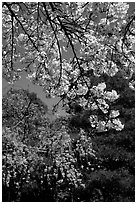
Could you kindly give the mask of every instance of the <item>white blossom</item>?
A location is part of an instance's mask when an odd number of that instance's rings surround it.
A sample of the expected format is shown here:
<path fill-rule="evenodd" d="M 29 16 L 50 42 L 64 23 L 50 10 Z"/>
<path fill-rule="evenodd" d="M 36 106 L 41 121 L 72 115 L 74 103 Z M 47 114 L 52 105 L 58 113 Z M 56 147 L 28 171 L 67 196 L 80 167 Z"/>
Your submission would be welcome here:
<path fill-rule="evenodd" d="M 27 38 L 27 35 L 26 35 L 22 33 L 18 36 L 18 38 L 21 42 L 22 41 Z"/>
<path fill-rule="evenodd" d="M 117 130 L 117 131 L 121 131 L 124 127 L 124 124 L 121 123 L 120 119 L 114 119 L 111 121 L 110 119 L 107 123 L 106 126 L 108 129 L 112 129 L 110 128 Z"/>
<path fill-rule="evenodd" d="M 111 4 L 109 8 L 109 15 L 113 15 L 114 17 L 119 18 L 121 17 L 122 20 L 126 15 L 129 7 L 130 6 L 126 3 L 120 2 L 112 4 Z"/>
<path fill-rule="evenodd" d="M 119 96 L 115 90 L 110 91 L 112 92 L 109 91 L 105 93 L 105 98 L 109 100 L 111 102 L 112 102 L 118 99 L 120 95 Z"/>
<path fill-rule="evenodd" d="M 119 116 L 120 112 L 119 114 L 119 110 L 112 110 L 109 117 L 111 118 L 115 118 L 115 117 Z"/>
<path fill-rule="evenodd" d="M 113 123 L 115 128 L 117 131 L 121 131 L 124 127 L 124 123 L 123 125 L 119 119 L 113 119 Z"/>
<path fill-rule="evenodd" d="M 118 68 L 116 64 L 112 61 L 108 61 L 108 67 L 105 71 L 106 73 L 112 77 L 113 76 L 118 72 Z"/>
<path fill-rule="evenodd" d="M 103 83 L 99 83 L 97 87 L 99 89 L 102 91 L 106 88 L 106 85 L 104 81 Z"/>
<path fill-rule="evenodd" d="M 109 106 L 104 99 L 97 99 L 99 108 L 105 113 L 107 113 L 109 108 Z"/>
<path fill-rule="evenodd" d="M 95 115 L 91 115 L 90 118 L 91 127 L 96 127 L 98 123 L 98 117 Z"/>
<path fill-rule="evenodd" d="M 93 103 L 89 103 L 89 106 L 88 107 L 92 110 L 97 110 L 98 108 L 97 104 L 95 102 Z"/>
<path fill-rule="evenodd" d="M 80 95 L 85 95 L 87 93 L 88 89 L 89 88 L 85 85 L 83 86 L 80 84 L 78 84 L 78 89 L 77 94 Z"/>

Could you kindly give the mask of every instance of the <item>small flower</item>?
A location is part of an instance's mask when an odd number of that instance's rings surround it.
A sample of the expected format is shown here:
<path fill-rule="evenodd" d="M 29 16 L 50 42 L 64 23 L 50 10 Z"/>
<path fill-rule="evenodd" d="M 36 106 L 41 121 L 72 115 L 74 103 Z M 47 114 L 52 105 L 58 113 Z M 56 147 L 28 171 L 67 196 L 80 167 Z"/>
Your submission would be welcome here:
<path fill-rule="evenodd" d="M 22 41 L 27 37 L 25 34 L 21 33 L 18 37 L 19 40 Z"/>
<path fill-rule="evenodd" d="M 115 90 L 112 90 L 112 92 L 109 92 L 109 91 L 105 93 L 105 98 L 109 100 L 111 102 L 112 102 L 118 99 L 119 97 L 119 96 Z"/>
<path fill-rule="evenodd" d="M 92 127 L 96 127 L 96 126 L 98 122 L 98 117 L 95 115 L 91 115 L 90 118 L 90 122 Z"/>
<path fill-rule="evenodd" d="M 87 86 L 83 86 L 79 84 L 78 87 L 78 89 L 77 94 L 81 95 L 85 95 L 87 93 L 88 89 L 88 87 Z"/>
<path fill-rule="evenodd" d="M 119 116 L 120 112 L 119 114 L 119 110 L 112 110 L 110 114 L 110 118 L 114 118 L 118 116 Z"/>
<path fill-rule="evenodd" d="M 124 127 L 124 123 L 123 125 L 119 119 L 113 119 L 113 124 L 115 125 L 115 129 L 118 131 L 121 131 Z"/>
<path fill-rule="evenodd" d="M 99 83 L 97 87 L 99 89 L 103 91 L 106 87 L 106 85 L 103 81 L 103 83 Z"/>

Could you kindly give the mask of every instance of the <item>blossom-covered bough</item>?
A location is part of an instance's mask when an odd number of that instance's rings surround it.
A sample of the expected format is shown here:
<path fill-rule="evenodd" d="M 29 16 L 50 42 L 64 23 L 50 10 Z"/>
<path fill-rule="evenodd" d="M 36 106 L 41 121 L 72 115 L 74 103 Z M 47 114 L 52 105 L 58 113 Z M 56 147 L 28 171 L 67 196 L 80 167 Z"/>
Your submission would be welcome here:
<path fill-rule="evenodd" d="M 129 5 L 126 3 L 113 3 L 109 2 L 103 3 L 51 3 L 8 3 L 4 2 L 3 7 L 3 74 L 8 80 L 13 81 L 18 80 L 20 72 L 24 70 L 29 73 L 29 78 L 35 83 L 40 84 L 44 87 L 47 95 L 56 96 L 62 96 L 62 101 L 67 98 L 75 100 L 78 94 L 84 100 L 86 93 L 91 94 L 95 82 L 92 82 L 92 77 L 99 77 L 104 74 L 113 77 L 117 72 L 121 72 L 123 76 L 128 78 L 133 85 L 132 77 L 134 73 L 134 39 L 135 35 L 134 26 L 135 17 L 134 14 L 128 16 L 128 11 Z M 63 52 L 67 51 L 69 47 L 68 58 L 66 59 L 63 58 Z M 69 52 L 71 52 L 72 57 L 69 57 Z M 90 97 L 86 99 L 88 104 Z"/>
<path fill-rule="evenodd" d="M 26 72 L 30 81 L 35 84 L 42 86 L 46 97 L 60 97 L 59 101 L 53 108 L 53 114 L 62 104 L 66 112 L 70 112 L 70 118 L 74 117 L 81 120 L 76 128 L 76 139 L 72 131 L 68 130 L 67 125 L 60 127 L 59 131 L 52 133 L 53 137 L 47 140 L 50 131 L 46 133 L 41 132 L 41 141 L 34 150 L 36 155 L 35 162 L 41 153 L 45 151 L 45 146 L 48 150 L 48 166 L 42 159 L 44 172 L 41 176 L 40 183 L 46 178 L 51 186 L 51 193 L 55 184 L 54 199 L 59 201 L 66 198 L 61 198 L 64 186 L 66 185 L 68 193 L 73 195 L 73 190 L 79 186 L 85 187 L 83 180 L 84 169 L 95 172 L 95 168 L 92 164 L 93 159 L 97 159 L 92 143 L 92 137 L 99 133 L 102 134 L 113 130 L 119 132 L 123 130 L 125 126 L 122 116 L 122 109 L 119 105 L 123 99 L 126 90 L 134 92 L 135 76 L 135 14 L 129 12 L 129 4 L 121 2 L 3 2 L 2 6 L 3 46 L 2 54 L 3 56 L 3 77 L 12 84 L 21 77 L 21 73 Z M 24 177 L 28 183 L 31 180 L 29 176 L 35 172 L 34 167 L 28 174 L 26 169 L 25 176 L 16 183 L 23 182 Z M 70 104 L 77 104 L 80 108 L 81 112 L 75 111 Z M 4 174 L 5 183 L 8 187 L 10 174 Z M 22 164 L 15 162 L 17 166 L 22 165 L 27 166 L 30 157 L 27 162 L 24 159 Z M 14 130 L 20 122 L 15 118 Z M 31 152 L 34 147 L 27 147 L 26 151 Z M 11 169 L 12 160 L 8 159 L 8 163 Z M 89 123 L 85 127 L 84 116 Z M 26 145 L 25 139 L 20 145 Z M 24 122 L 26 116 L 22 116 Z M 7 132 L 8 136 L 13 133 Z M 72 195 L 71 201 L 74 200 Z M 10 137 L 8 138 L 10 144 Z"/>

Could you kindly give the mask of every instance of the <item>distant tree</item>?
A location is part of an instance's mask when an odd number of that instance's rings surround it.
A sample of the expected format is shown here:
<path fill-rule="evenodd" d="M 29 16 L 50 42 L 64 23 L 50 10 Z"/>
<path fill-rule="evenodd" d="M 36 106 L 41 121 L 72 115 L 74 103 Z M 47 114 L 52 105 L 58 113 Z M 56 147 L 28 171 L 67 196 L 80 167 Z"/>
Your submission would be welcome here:
<path fill-rule="evenodd" d="M 21 134 L 22 138 L 19 138 L 25 143 L 30 143 L 32 144 L 40 141 L 39 135 L 41 131 L 42 128 L 48 126 L 49 120 L 46 114 L 48 110 L 46 105 L 42 103 L 42 102 L 37 96 L 35 93 L 29 93 L 28 91 L 20 89 L 21 90 L 14 90 L 12 89 L 8 91 L 6 95 L 5 94 L 2 101 L 3 115 L 2 114 L 3 122 L 3 126 L 10 128 L 14 131 L 16 130 L 17 132 Z"/>

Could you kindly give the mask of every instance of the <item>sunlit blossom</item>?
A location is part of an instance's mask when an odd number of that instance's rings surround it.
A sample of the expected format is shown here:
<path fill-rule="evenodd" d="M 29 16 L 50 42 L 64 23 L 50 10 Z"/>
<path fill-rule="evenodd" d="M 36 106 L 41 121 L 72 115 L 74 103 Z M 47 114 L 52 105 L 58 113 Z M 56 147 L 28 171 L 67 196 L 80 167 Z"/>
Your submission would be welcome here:
<path fill-rule="evenodd" d="M 119 119 L 113 119 L 113 123 L 115 127 L 115 128 L 117 131 L 121 131 L 124 127 L 124 123 L 123 125 Z"/>
<path fill-rule="evenodd" d="M 109 117 L 111 118 L 115 118 L 115 117 L 119 116 L 120 112 L 119 114 L 119 110 L 112 110 Z"/>
<path fill-rule="evenodd" d="M 112 119 L 112 122 L 110 119 L 107 123 L 106 126 L 108 129 L 112 129 L 110 128 L 117 130 L 117 131 L 121 131 L 124 127 L 124 124 L 121 123 L 120 119 Z"/>
<path fill-rule="evenodd" d="M 98 119 L 97 115 L 91 115 L 90 118 L 90 122 L 92 127 L 96 127 L 98 123 Z"/>
<path fill-rule="evenodd" d="M 18 38 L 21 42 L 22 41 L 26 39 L 27 37 L 28 36 L 22 33 L 18 36 Z"/>
<path fill-rule="evenodd" d="M 120 95 L 118 94 L 117 93 L 115 90 L 110 91 L 112 92 L 108 91 L 105 93 L 105 98 L 110 101 L 112 102 L 118 99 Z"/>
<path fill-rule="evenodd" d="M 81 95 L 85 95 L 87 93 L 88 89 L 88 88 L 85 84 L 83 87 L 80 83 L 78 86 L 77 94 Z"/>

